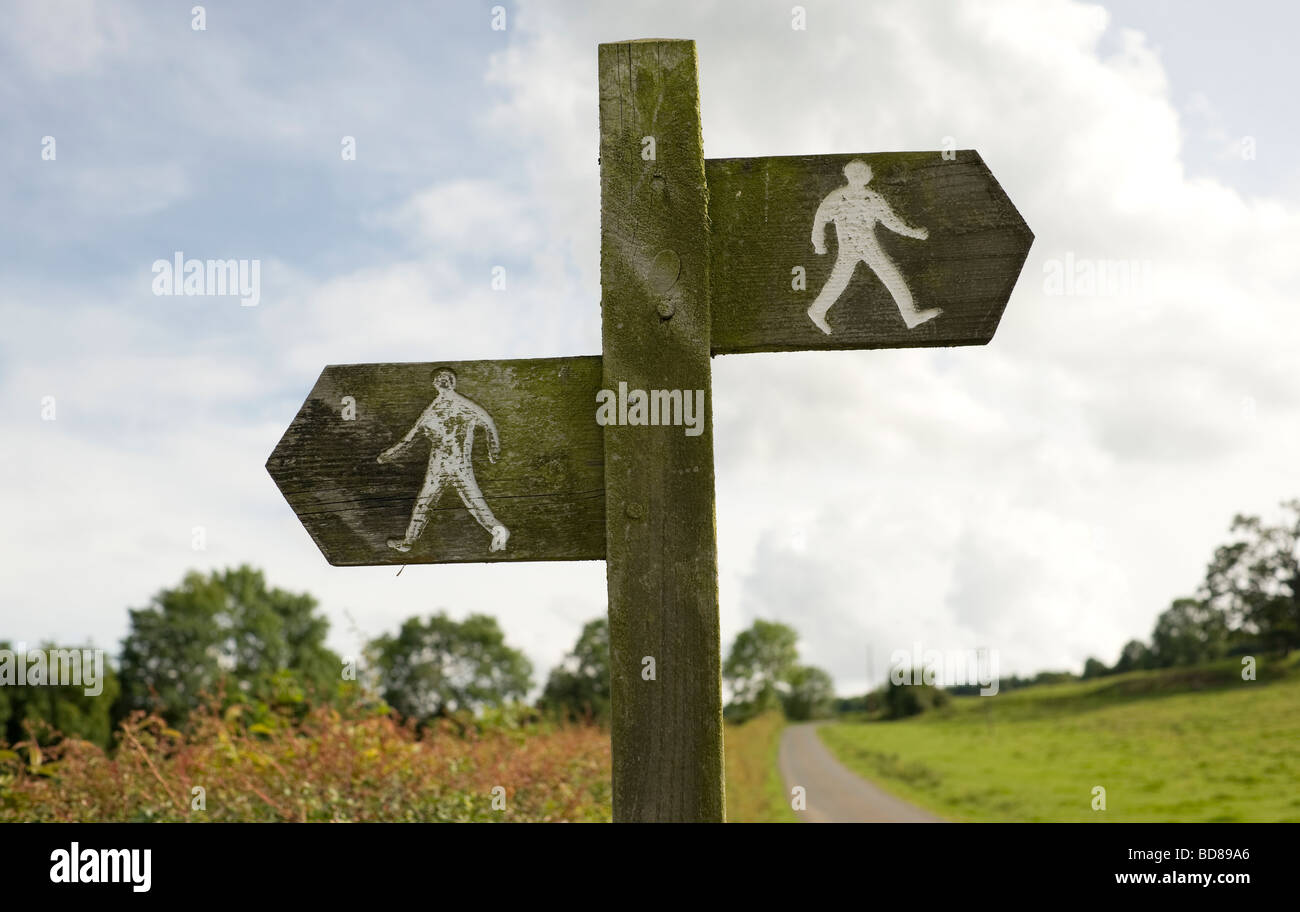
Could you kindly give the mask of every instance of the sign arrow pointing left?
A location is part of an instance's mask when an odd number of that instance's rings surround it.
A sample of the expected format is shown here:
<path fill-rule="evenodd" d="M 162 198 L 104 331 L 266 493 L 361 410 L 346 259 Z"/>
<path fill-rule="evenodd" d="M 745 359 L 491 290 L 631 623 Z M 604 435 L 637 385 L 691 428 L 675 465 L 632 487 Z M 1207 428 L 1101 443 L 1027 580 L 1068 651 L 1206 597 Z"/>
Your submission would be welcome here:
<path fill-rule="evenodd" d="M 329 563 L 340 566 L 516 560 L 577 560 L 605 558 L 603 435 L 592 414 L 601 384 L 601 358 L 595 356 L 548 359 L 344 365 L 327 366 L 265 465 L 272 478 Z"/>

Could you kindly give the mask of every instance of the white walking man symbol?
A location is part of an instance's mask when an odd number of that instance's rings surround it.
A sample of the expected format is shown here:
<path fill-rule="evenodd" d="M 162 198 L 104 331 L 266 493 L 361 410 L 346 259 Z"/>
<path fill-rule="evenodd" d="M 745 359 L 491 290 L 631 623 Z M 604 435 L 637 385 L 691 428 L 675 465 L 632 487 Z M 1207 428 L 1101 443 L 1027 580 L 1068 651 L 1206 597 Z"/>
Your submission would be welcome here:
<path fill-rule="evenodd" d="M 481 406 L 455 391 L 456 377 L 450 369 L 442 368 L 433 373 L 436 397 L 402 439 L 377 457 L 379 464 L 388 463 L 413 443 L 417 434 L 423 434 L 430 442 L 431 450 L 424 482 L 414 504 L 405 538 L 387 540 L 388 547 L 403 553 L 409 552 L 426 525 L 429 510 L 447 483 L 453 487 L 470 513 L 491 535 L 490 551 L 499 551 L 505 548 L 510 533 L 496 518 L 487 504 L 476 481 L 471 460 L 476 427 L 483 426 L 487 437 L 489 461 L 495 463 L 500 451 L 499 433 L 493 419 Z"/>
<path fill-rule="evenodd" d="M 838 245 L 837 259 L 823 288 L 808 310 L 808 316 L 828 336 L 833 331 L 824 317 L 849 284 L 857 264 L 862 261 L 877 275 L 893 297 L 909 330 L 941 314 L 941 308 L 918 309 L 897 266 L 881 248 L 875 236 L 876 223 L 880 223 L 895 233 L 920 240 L 928 238 L 928 230 L 907 225 L 879 194 L 867 187 L 872 177 L 871 168 L 863 161 L 854 158 L 842 168 L 848 183 L 831 192 L 820 205 L 816 213 L 812 230 L 812 241 L 816 254 L 826 254 L 825 237 L 827 222 L 835 222 Z"/>

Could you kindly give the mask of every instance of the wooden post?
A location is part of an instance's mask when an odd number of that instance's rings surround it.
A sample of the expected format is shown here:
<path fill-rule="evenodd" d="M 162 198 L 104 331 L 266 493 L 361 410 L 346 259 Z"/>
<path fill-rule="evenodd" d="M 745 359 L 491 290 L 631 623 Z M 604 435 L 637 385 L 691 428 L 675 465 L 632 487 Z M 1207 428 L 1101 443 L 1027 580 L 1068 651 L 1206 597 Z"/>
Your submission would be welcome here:
<path fill-rule="evenodd" d="M 336 566 L 508 560 L 606 559 L 610 621 L 614 816 L 617 821 L 722 821 L 725 817 L 710 354 L 984 344 L 992 337 L 1032 243 L 1033 235 L 976 152 L 964 151 L 847 154 L 703 161 L 695 44 L 690 41 L 646 40 L 599 46 L 603 357 L 328 366 L 266 466 L 327 559 Z M 487 435 L 474 459 L 475 428 Z M 878 243 L 862 243 L 864 226 L 874 232 Z"/>
<path fill-rule="evenodd" d="M 723 821 L 724 813 L 723 757 L 710 356 L 709 233 L 694 41 L 649 40 L 599 46 L 603 367 L 605 390 L 681 390 L 684 397 L 701 390 L 702 434 L 690 437 L 681 426 L 606 425 L 604 429 L 607 568 L 611 646 L 613 809 L 615 821 Z"/>

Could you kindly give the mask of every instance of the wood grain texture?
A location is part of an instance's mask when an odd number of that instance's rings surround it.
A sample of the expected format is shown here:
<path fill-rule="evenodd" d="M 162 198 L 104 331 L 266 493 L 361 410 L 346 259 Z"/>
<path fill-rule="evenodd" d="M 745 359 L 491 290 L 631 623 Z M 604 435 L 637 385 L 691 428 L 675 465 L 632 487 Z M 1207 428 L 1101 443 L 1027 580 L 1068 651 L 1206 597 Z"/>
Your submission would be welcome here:
<path fill-rule="evenodd" d="M 945 161 L 938 151 L 707 160 L 711 228 L 712 350 L 715 354 L 769 351 L 982 345 L 992 338 L 1034 237 L 978 154 L 968 149 Z M 865 264 L 858 264 L 850 284 L 826 316 L 834 332 L 826 336 L 808 317 L 807 310 L 827 280 L 839 251 L 836 226 L 827 228 L 827 253 L 816 255 L 811 240 L 815 214 L 824 197 L 847 183 L 842 167 L 855 158 L 867 163 L 874 173 L 869 184 L 907 224 L 929 230 L 925 241 L 899 235 L 879 225 L 874 231 L 879 245 L 898 266 L 919 307 L 941 307 L 945 313 L 909 330 L 887 288 Z M 792 289 L 792 268 L 806 269 L 806 291 Z"/>
<path fill-rule="evenodd" d="M 328 561 L 336 566 L 493 561 L 601 559 L 605 557 L 603 439 L 593 415 L 602 372 L 600 356 L 550 359 L 326 366 L 303 406 L 266 463 L 268 471 Z M 435 397 L 433 371 L 444 366 L 456 372 L 456 391 L 486 409 L 499 430 L 501 449 L 497 463 L 490 462 L 483 429 L 477 430 L 472 459 L 476 481 L 492 511 L 511 534 L 504 550 L 490 552 L 491 535 L 470 514 L 455 489 L 448 485 L 432 505 L 426 527 L 409 554 L 388 548 L 387 539 L 403 537 L 430 458 L 430 442 L 418 438 L 401 457 L 382 465 L 375 458 L 403 437 Z M 355 399 L 355 420 L 343 420 L 344 396 Z"/>
<path fill-rule="evenodd" d="M 611 661 L 614 820 L 622 821 L 722 821 L 724 813 L 720 662 L 712 420 L 709 413 L 701 436 L 687 437 L 680 427 L 605 427 L 608 579 Z M 623 380 L 636 389 L 705 389 L 711 413 L 709 282 L 707 199 L 701 139 L 695 45 L 688 41 L 643 41 L 599 46 L 603 364 L 606 388 L 614 389 Z M 643 657 L 654 657 L 657 680 L 642 679 Z M 647 135 L 655 138 L 655 161 L 641 157 Z"/>

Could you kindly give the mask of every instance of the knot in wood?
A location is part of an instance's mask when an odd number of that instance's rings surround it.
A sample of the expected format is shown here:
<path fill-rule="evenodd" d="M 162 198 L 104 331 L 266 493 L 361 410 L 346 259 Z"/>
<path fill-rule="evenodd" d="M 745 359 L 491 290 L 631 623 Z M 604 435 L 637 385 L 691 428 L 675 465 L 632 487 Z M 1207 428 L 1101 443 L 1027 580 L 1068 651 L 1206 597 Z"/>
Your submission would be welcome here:
<path fill-rule="evenodd" d="M 669 291 L 678 281 L 681 270 L 680 257 L 672 249 L 663 249 L 656 254 L 650 266 L 647 278 L 651 290 L 656 294 L 662 295 Z"/>

